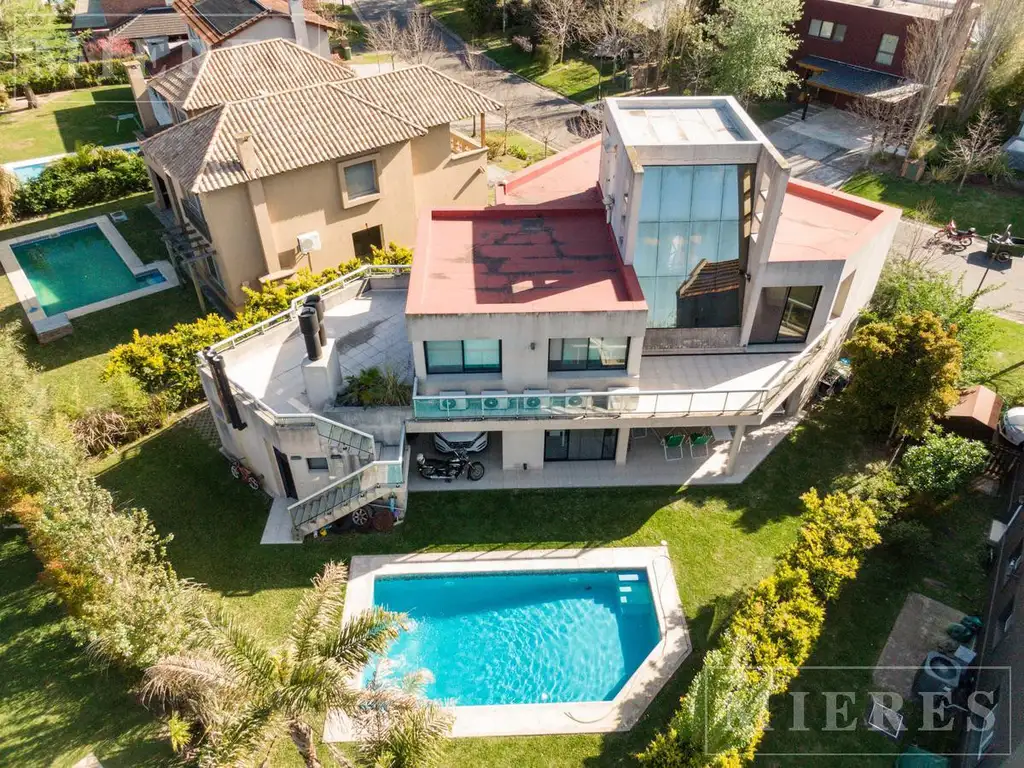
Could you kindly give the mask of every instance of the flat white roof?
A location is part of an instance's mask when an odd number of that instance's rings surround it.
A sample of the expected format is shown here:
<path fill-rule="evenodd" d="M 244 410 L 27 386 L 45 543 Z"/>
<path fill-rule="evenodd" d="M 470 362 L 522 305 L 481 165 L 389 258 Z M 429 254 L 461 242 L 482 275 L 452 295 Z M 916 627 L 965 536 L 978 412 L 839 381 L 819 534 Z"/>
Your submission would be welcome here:
<path fill-rule="evenodd" d="M 646 98 L 610 99 L 614 104 L 614 109 L 610 110 L 626 145 L 634 146 L 649 145 L 710 144 L 727 144 L 755 139 L 744 128 L 738 115 L 725 99 L 698 99 L 676 98 L 668 99 Z"/>

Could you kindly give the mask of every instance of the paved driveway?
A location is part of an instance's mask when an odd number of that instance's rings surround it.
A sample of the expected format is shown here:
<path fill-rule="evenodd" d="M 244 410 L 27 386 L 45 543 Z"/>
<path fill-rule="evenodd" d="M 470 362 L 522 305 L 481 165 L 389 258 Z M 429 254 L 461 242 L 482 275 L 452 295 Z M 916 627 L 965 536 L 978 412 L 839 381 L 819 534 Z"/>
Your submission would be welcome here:
<path fill-rule="evenodd" d="M 853 114 L 832 108 L 813 104 L 808 110 L 807 120 L 800 120 L 801 110 L 797 109 L 762 126 L 768 138 L 790 163 L 793 177 L 837 188 L 863 167 L 865 153 L 870 145 L 870 137 Z"/>
<path fill-rule="evenodd" d="M 552 149 L 565 149 L 582 140 L 570 130 L 570 125 L 580 111 L 580 104 L 499 67 L 486 57 L 472 52 L 462 40 L 438 24 L 439 33 L 445 50 L 431 57 L 428 63 L 440 71 L 469 85 L 506 104 L 514 127 L 542 141 L 546 140 Z M 371 23 L 393 13 L 401 22 L 416 5 L 415 0 L 360 0 L 352 4 L 359 17 Z M 491 129 L 501 128 L 504 116 L 492 115 L 487 118 Z"/>

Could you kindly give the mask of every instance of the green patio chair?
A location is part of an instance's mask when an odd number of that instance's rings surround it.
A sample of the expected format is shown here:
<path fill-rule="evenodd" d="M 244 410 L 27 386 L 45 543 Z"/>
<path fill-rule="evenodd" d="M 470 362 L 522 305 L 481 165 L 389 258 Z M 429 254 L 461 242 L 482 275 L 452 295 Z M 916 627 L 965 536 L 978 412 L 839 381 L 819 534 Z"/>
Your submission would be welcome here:
<path fill-rule="evenodd" d="M 710 454 L 710 446 L 712 439 L 712 435 L 705 432 L 689 433 L 688 440 L 691 458 L 696 458 L 699 454 L 706 459 Z"/>
<path fill-rule="evenodd" d="M 669 434 L 660 440 L 661 444 L 663 448 L 666 461 L 676 461 L 684 459 L 683 450 L 684 436 L 681 434 Z"/>

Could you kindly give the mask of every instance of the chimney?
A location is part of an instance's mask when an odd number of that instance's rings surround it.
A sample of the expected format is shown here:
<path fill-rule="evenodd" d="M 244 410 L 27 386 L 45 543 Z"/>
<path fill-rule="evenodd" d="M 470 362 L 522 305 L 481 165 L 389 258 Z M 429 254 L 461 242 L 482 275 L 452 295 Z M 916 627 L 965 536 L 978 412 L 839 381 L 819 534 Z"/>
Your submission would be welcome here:
<path fill-rule="evenodd" d="M 242 133 L 235 136 L 236 146 L 238 156 L 243 169 L 247 176 L 254 179 L 260 177 L 262 170 L 256 155 L 253 139 L 251 133 Z"/>
<path fill-rule="evenodd" d="M 327 342 L 326 329 L 323 322 L 324 314 L 324 303 L 322 297 L 318 294 L 313 294 L 304 299 L 304 306 L 311 306 L 316 310 L 318 327 L 318 335 L 321 346 L 326 348 Z"/>
<path fill-rule="evenodd" d="M 300 330 L 304 338 L 308 359 L 315 362 L 322 358 L 322 346 L 319 332 L 321 328 L 315 307 L 305 304 L 298 313 L 298 319 Z"/>
<path fill-rule="evenodd" d="M 141 120 L 144 131 L 148 133 L 158 129 L 159 125 L 147 92 L 147 87 L 142 73 L 140 61 L 132 60 L 125 63 L 125 68 L 127 72 L 130 86 Z"/>
<path fill-rule="evenodd" d="M 295 43 L 304 48 L 309 49 L 309 43 L 303 3 L 303 0 L 289 0 L 289 12 L 293 27 L 294 37 Z"/>
<path fill-rule="evenodd" d="M 230 387 L 230 383 L 226 375 L 225 363 L 222 355 L 214 353 L 208 348 L 203 351 L 210 367 L 212 375 L 222 408 L 227 414 L 232 427 L 237 430 L 244 430 L 247 425 L 243 422 L 239 413 L 235 399 Z"/>

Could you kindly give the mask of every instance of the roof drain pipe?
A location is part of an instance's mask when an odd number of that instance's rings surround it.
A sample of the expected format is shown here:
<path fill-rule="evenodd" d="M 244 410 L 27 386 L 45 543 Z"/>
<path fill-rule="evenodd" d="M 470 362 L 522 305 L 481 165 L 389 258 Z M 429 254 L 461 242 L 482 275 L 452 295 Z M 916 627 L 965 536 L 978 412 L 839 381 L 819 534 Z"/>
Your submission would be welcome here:
<path fill-rule="evenodd" d="M 324 302 L 322 298 L 319 294 L 311 294 L 303 301 L 303 306 L 311 306 L 316 309 L 319 341 L 322 348 L 327 346 L 327 340 L 326 329 L 324 323 Z"/>
<path fill-rule="evenodd" d="M 230 383 L 226 375 L 225 363 L 222 355 L 214 352 L 209 347 L 204 350 L 204 355 L 212 372 L 212 376 L 222 408 L 227 413 L 231 426 L 236 430 L 243 430 L 248 426 L 241 418 L 234 395 L 231 390 Z"/>
<path fill-rule="evenodd" d="M 318 320 L 317 311 L 314 306 L 304 304 L 298 314 L 299 327 L 304 339 L 307 355 L 310 361 L 318 361 L 322 356 L 322 346 L 319 333 L 321 326 Z"/>

